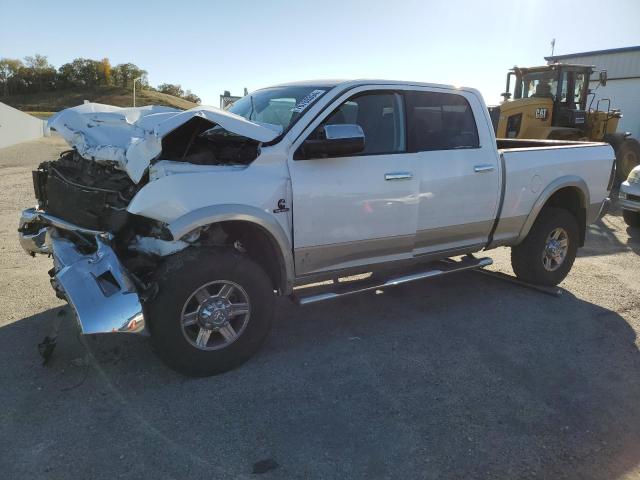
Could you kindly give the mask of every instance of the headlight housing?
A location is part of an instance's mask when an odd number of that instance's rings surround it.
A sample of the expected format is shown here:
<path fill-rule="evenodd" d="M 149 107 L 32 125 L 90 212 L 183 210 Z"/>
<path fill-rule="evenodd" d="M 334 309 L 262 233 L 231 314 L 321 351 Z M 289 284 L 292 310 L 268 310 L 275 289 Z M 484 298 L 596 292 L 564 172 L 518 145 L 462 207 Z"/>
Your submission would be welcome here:
<path fill-rule="evenodd" d="M 628 183 L 633 183 L 640 184 L 640 169 L 635 169 L 630 172 L 630 173 L 627 179 Z"/>

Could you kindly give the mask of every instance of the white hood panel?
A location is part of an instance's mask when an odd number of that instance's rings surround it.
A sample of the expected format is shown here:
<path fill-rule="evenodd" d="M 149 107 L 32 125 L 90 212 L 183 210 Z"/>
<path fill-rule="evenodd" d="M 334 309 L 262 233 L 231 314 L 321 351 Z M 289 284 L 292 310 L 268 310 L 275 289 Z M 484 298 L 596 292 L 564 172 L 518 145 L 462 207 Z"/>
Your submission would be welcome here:
<path fill-rule="evenodd" d="M 87 103 L 82 105 L 60 111 L 49 119 L 48 126 L 60 133 L 70 146 L 75 148 L 82 157 L 99 161 L 114 162 L 130 176 L 135 183 L 139 182 L 151 161 L 161 153 L 161 144 L 162 138 L 194 117 L 201 117 L 233 133 L 261 142 L 269 142 L 281 134 L 281 127 L 267 124 L 259 124 L 215 107 L 200 106 L 184 111 L 164 106 L 152 106 L 124 108 L 94 103 Z"/>

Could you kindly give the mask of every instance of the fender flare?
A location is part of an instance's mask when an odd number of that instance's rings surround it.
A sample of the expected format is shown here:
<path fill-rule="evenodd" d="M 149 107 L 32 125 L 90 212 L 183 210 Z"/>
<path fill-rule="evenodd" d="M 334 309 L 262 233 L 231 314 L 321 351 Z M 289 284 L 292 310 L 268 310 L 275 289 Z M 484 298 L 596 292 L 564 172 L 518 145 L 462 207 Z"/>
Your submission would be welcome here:
<path fill-rule="evenodd" d="M 572 175 L 568 175 L 557 178 L 546 187 L 541 193 L 535 202 L 522 227 L 519 235 L 515 244 L 521 243 L 525 239 L 532 227 L 540 212 L 549 199 L 559 190 L 568 187 L 573 187 L 578 189 L 581 193 L 581 207 L 587 210 L 590 204 L 590 196 L 588 187 L 585 181 L 580 177 Z"/>
<path fill-rule="evenodd" d="M 262 228 L 270 237 L 280 255 L 279 263 L 281 267 L 281 281 L 279 286 L 282 293 L 286 295 L 292 293 L 295 274 L 291 242 L 282 227 L 272 215 L 256 207 L 238 204 L 224 204 L 199 208 L 186 214 L 169 223 L 167 227 L 175 240 L 179 239 L 196 228 L 226 221 L 242 221 L 255 224 Z"/>

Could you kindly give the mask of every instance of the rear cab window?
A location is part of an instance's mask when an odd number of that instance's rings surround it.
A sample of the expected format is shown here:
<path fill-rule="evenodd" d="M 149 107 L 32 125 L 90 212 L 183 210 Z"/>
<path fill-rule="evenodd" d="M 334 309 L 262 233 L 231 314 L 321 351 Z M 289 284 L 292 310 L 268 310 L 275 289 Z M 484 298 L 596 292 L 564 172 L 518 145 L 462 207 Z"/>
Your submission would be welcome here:
<path fill-rule="evenodd" d="M 471 106 L 465 97 L 459 94 L 424 91 L 407 91 L 405 95 L 407 106 L 408 134 L 408 147 L 411 152 L 446 150 L 480 148 L 478 131 Z"/>

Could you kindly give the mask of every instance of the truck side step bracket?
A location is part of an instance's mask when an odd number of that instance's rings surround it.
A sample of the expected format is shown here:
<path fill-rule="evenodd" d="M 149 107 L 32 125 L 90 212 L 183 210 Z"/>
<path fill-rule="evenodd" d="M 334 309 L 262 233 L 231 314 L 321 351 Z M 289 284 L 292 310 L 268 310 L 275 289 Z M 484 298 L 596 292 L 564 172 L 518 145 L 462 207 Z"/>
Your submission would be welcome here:
<path fill-rule="evenodd" d="M 445 261 L 437 261 L 424 265 L 422 270 L 385 279 L 374 278 L 369 280 L 354 282 L 349 282 L 338 284 L 334 283 L 331 290 L 304 296 L 296 296 L 295 301 L 300 305 L 305 305 L 338 298 L 358 293 L 401 285 L 415 281 L 467 270 L 480 269 L 492 264 L 493 260 L 489 257 L 481 258 L 476 258 L 471 256 L 467 256 L 457 261 L 448 259 Z"/>
<path fill-rule="evenodd" d="M 487 270 L 478 270 L 478 272 L 486 275 L 495 278 L 530 289 L 555 297 L 560 297 L 564 293 L 562 289 L 556 286 L 545 286 L 532 284 L 521 280 L 514 276 L 500 272 Z"/>

